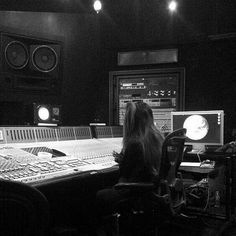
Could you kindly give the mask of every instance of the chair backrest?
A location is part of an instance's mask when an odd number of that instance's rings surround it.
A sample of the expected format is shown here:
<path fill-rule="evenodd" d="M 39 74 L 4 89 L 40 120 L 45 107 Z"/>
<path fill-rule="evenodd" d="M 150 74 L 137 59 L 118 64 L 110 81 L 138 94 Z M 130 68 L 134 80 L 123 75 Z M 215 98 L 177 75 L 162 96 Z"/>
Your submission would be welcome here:
<path fill-rule="evenodd" d="M 182 128 L 177 130 L 176 130 L 166 136 L 162 148 L 162 155 L 160 173 L 160 179 L 162 179 L 167 180 L 169 184 L 171 184 L 177 176 L 177 172 L 181 162 L 183 158 L 184 151 L 184 147 L 186 136 L 186 129 Z"/>
<path fill-rule="evenodd" d="M 43 236 L 48 229 L 49 219 L 49 205 L 47 200 L 41 192 L 35 188 L 29 185 L 18 182 L 4 180 L 0 180 L 0 234 L 6 236 Z"/>

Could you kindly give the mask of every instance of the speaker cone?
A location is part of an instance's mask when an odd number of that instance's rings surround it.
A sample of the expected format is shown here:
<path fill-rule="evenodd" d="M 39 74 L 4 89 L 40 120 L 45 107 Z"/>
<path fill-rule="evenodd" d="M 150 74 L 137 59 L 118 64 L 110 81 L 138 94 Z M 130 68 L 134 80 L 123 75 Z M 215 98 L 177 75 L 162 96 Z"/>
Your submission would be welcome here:
<path fill-rule="evenodd" d="M 57 54 L 54 49 L 49 46 L 43 45 L 42 45 L 35 48 L 32 54 L 32 62 L 36 69 L 42 72 L 49 72 L 54 70 L 58 63 L 58 58 Z"/>
<path fill-rule="evenodd" d="M 5 58 L 8 65 L 14 69 L 20 69 L 24 68 L 27 64 L 29 59 L 29 55 L 26 46 L 22 43 L 18 41 L 10 41 L 12 42 L 8 43 L 5 49 Z"/>
<path fill-rule="evenodd" d="M 38 114 L 37 114 L 39 119 L 42 121 L 45 121 L 49 119 L 50 117 L 50 112 L 48 108 L 44 106 L 39 106 L 38 109 Z"/>

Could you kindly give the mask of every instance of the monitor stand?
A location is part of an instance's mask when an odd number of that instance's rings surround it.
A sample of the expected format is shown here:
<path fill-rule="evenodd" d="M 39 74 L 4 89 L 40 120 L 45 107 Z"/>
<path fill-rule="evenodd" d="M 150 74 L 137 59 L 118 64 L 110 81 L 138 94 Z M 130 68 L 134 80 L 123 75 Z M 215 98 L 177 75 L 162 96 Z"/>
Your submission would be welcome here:
<path fill-rule="evenodd" d="M 197 143 L 193 143 L 195 144 L 192 144 L 192 152 L 196 153 L 200 153 L 205 152 L 205 145 L 201 143 L 202 144 Z"/>

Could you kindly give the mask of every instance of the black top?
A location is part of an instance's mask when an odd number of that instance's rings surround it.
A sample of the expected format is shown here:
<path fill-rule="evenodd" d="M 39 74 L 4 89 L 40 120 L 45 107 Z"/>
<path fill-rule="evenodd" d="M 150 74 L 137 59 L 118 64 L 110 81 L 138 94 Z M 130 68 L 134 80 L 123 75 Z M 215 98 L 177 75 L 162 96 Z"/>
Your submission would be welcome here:
<path fill-rule="evenodd" d="M 139 141 L 133 140 L 128 143 L 123 156 L 120 161 L 120 182 L 148 182 L 152 181 L 152 175 L 150 172 L 150 168 L 148 168 L 146 163 L 145 162 L 144 155 L 142 147 L 142 143 Z"/>

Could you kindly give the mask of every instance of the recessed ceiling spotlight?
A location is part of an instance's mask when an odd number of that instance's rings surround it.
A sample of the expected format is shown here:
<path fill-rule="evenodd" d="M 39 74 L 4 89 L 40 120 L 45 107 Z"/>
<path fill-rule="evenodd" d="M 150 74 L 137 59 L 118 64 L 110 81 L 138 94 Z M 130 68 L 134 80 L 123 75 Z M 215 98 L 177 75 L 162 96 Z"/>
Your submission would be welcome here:
<path fill-rule="evenodd" d="M 102 8 L 102 4 L 100 0 L 95 0 L 93 5 L 94 9 L 98 14 Z"/>
<path fill-rule="evenodd" d="M 170 1 L 168 5 L 168 9 L 172 12 L 175 12 L 177 9 L 177 5 L 178 5 L 176 1 L 172 0 L 173 1 Z"/>

